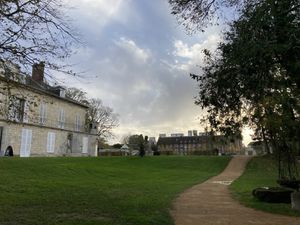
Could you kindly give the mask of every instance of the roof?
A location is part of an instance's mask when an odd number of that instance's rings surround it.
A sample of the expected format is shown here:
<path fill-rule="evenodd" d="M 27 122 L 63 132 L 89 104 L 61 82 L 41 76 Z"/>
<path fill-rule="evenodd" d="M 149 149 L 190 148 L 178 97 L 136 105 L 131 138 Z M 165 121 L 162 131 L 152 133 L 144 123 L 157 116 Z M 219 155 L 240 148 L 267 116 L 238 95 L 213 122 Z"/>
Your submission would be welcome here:
<path fill-rule="evenodd" d="M 125 144 L 120 148 L 123 149 L 129 149 L 129 147 Z"/>
<path fill-rule="evenodd" d="M 38 90 L 43 92 L 44 93 L 60 99 L 63 100 L 67 101 L 74 104 L 79 105 L 86 108 L 89 108 L 89 106 L 85 104 L 79 102 L 67 97 L 61 97 L 60 94 L 61 89 L 66 89 L 61 86 L 50 86 L 49 84 L 43 83 L 39 83 L 33 80 L 31 76 L 26 76 L 26 85 L 31 87 L 32 88 L 38 89 Z"/>
<path fill-rule="evenodd" d="M 35 81 L 30 77 L 32 76 L 24 75 L 25 79 L 20 82 L 21 81 L 16 81 L 12 79 L 8 79 L 7 77 L 1 76 L 0 77 L 1 80 L 7 81 L 17 84 L 15 85 L 23 86 L 29 88 L 34 91 L 40 92 L 46 95 L 57 98 L 63 101 L 67 101 L 68 102 L 85 108 L 89 108 L 90 107 L 86 105 L 76 101 L 69 98 L 63 97 L 60 96 L 60 91 L 61 87 L 59 86 L 50 86 L 49 84 L 43 83 L 39 83 Z"/>

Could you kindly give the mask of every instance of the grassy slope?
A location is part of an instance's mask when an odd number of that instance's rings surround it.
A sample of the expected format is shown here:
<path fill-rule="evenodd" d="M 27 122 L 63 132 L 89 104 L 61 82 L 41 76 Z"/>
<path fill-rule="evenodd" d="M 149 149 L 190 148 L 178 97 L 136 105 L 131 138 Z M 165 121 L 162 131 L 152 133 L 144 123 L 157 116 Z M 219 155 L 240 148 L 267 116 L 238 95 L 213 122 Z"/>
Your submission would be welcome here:
<path fill-rule="evenodd" d="M 114 158 L 30 158 L 26 159 L 16 158 L 11 159 L 5 158 L 0 159 L 0 225 L 17 224 L 27 225 L 44 224 L 65 224 L 87 225 L 95 224 L 99 225 L 124 224 L 148 225 L 173 224 L 168 211 L 172 201 L 176 196 L 180 192 L 196 183 L 201 182 L 222 171 L 229 161 L 227 157 L 154 157 L 136 158 L 118 157 Z"/>
<path fill-rule="evenodd" d="M 252 196 L 252 190 L 258 187 L 269 186 L 279 186 L 276 182 L 277 176 L 277 171 L 276 162 L 269 157 L 254 157 L 249 163 L 243 175 L 238 179 L 230 186 L 233 196 L 243 204 L 250 207 L 269 212 L 293 216 L 300 216 L 300 212 L 291 209 L 291 204 L 276 204 L 261 202 Z"/>

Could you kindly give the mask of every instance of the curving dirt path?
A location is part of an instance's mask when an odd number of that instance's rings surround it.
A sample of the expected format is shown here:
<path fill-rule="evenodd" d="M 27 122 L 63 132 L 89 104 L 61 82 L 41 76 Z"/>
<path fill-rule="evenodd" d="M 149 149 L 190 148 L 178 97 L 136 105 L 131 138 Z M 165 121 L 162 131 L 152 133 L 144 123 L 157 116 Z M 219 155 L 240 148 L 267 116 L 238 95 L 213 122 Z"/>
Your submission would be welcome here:
<path fill-rule="evenodd" d="M 226 169 L 219 175 L 210 179 L 203 183 L 192 187 L 184 192 L 175 200 L 171 214 L 175 221 L 175 225 L 282 225 L 286 224 L 291 225 L 300 225 L 300 218 L 277 215 L 255 210 L 253 209 L 242 206 L 231 198 L 228 186 L 231 182 L 239 177 L 242 173 L 250 157 L 244 156 L 235 156 L 230 162 Z"/>

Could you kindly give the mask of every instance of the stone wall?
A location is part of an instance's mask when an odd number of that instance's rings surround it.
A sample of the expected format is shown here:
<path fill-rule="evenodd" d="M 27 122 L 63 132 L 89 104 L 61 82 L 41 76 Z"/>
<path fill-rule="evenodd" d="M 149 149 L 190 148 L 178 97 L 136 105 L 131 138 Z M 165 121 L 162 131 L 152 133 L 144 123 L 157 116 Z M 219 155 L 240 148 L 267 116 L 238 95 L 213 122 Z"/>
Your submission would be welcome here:
<path fill-rule="evenodd" d="M 71 132 L 64 130 L 56 129 L 23 124 L 13 123 L 0 122 L 0 127 L 3 127 L 2 139 L 1 148 L 1 155 L 4 155 L 5 150 L 8 146 L 12 146 L 15 155 L 20 155 L 20 152 L 22 140 L 22 129 L 28 129 L 32 131 L 31 146 L 30 152 L 30 156 L 47 156 L 78 155 L 95 156 L 97 143 L 96 136 L 84 133 L 80 133 L 72 132 L 73 137 L 71 147 L 68 144 L 68 136 Z M 48 132 L 55 133 L 55 145 L 53 153 L 48 153 L 47 150 L 48 136 Z M 83 140 L 84 136 L 88 138 L 88 148 L 87 153 L 82 153 L 83 144 Z"/>

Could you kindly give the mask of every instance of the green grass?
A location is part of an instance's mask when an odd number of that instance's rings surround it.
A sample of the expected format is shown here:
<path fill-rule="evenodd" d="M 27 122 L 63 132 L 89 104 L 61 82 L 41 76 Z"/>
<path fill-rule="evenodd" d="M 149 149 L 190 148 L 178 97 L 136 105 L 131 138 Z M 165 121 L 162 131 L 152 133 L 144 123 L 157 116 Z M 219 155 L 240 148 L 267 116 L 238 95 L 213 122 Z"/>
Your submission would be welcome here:
<path fill-rule="evenodd" d="M 25 225 L 50 224 L 65 225 L 69 224 L 84 225 L 100 224 L 110 225 L 114 224 L 159 225 L 174 224 L 168 212 L 172 202 L 180 192 L 193 185 L 201 182 L 222 171 L 227 164 L 230 158 L 226 157 L 165 157 L 161 156 L 140 158 L 136 157 L 78 158 L 0 158 L 0 225 L 11 225 L 20 224 Z"/>
<path fill-rule="evenodd" d="M 233 197 L 237 199 L 241 203 L 249 207 L 273 213 L 286 215 L 293 216 L 300 216 L 300 212 L 291 209 L 291 204 L 285 204 L 271 203 L 261 202 L 252 196 L 252 190 L 258 187 L 271 186 L 279 186 L 276 182 L 277 176 L 277 170 L 276 161 L 270 157 L 263 156 L 265 157 L 256 157 L 251 160 L 248 164 L 245 171 L 241 177 L 232 183 L 230 187 Z"/>

